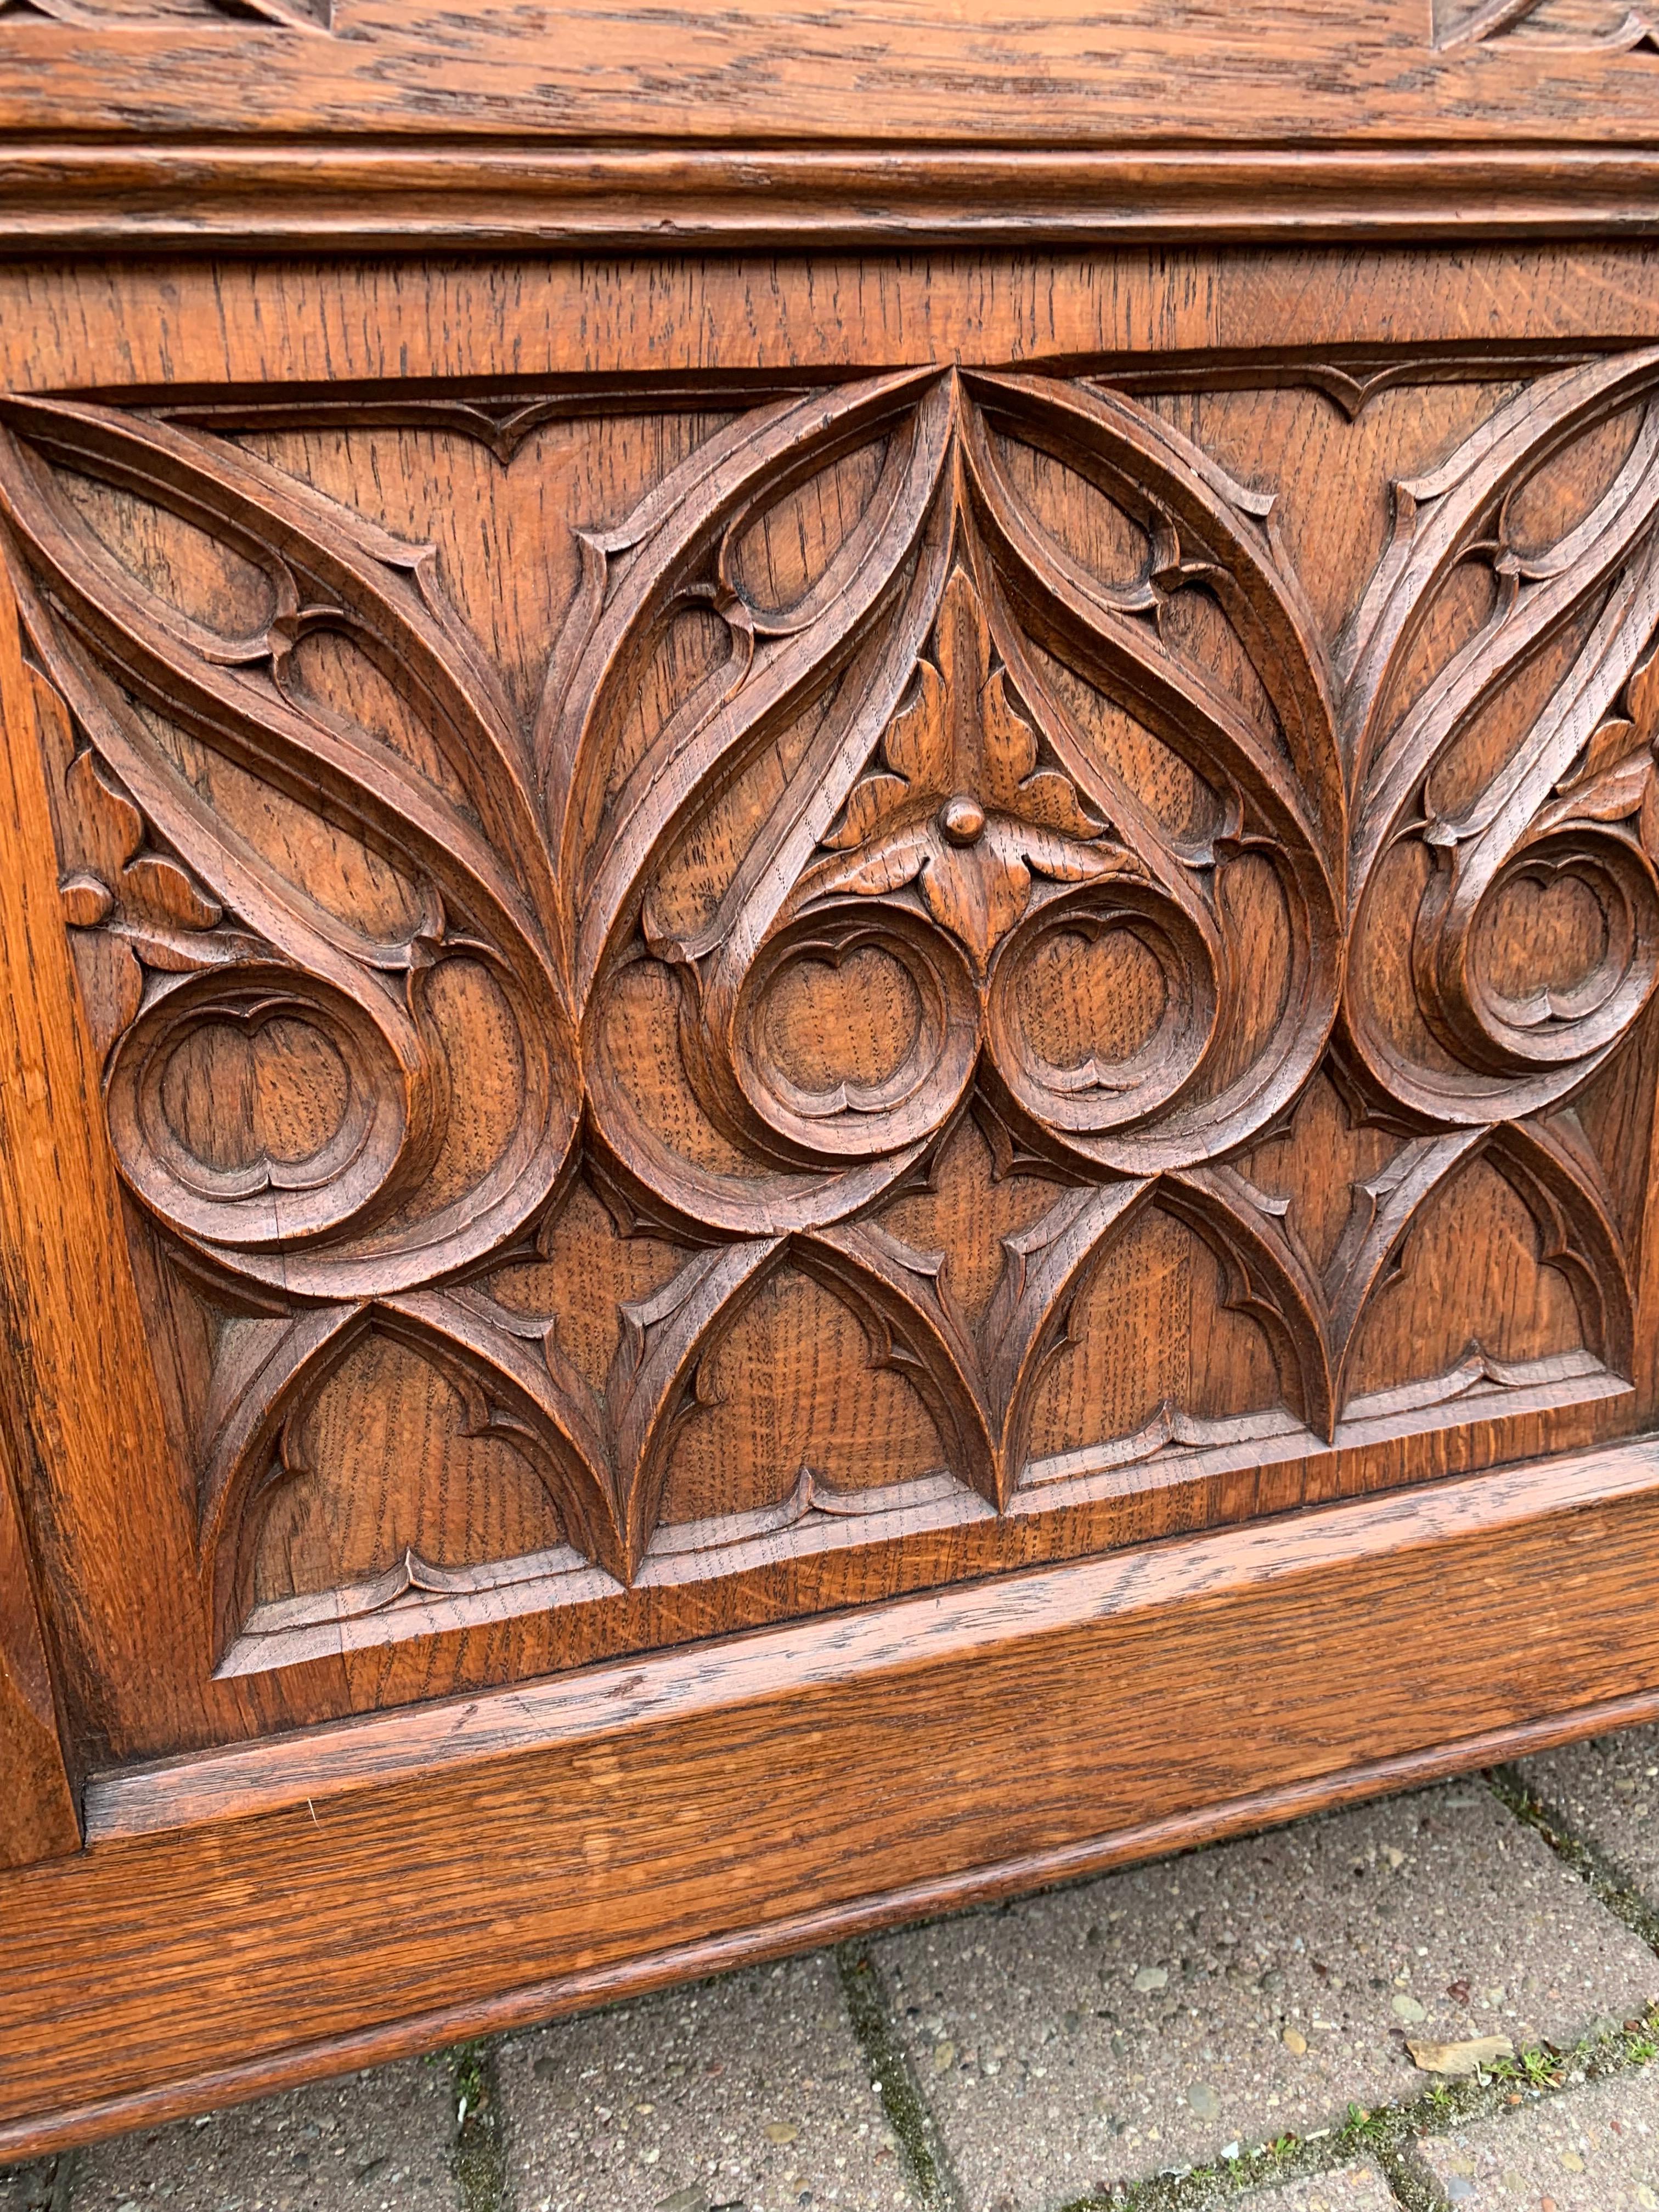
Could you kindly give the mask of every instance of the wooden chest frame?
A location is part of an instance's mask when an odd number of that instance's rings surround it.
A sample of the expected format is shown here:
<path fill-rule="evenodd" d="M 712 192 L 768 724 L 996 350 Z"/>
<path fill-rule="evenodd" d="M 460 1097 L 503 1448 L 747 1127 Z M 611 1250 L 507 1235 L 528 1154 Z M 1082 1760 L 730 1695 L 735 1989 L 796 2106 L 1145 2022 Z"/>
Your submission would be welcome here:
<path fill-rule="evenodd" d="M 1659 1712 L 1658 1212 L 1659 295 L 1652 33 L 1595 0 L 1267 6 L 1251 21 L 1123 0 L 1113 38 L 1074 9 L 1023 26 L 891 9 L 878 53 L 851 11 L 638 25 L 624 11 L 391 9 L 364 0 L 19 0 L 0 12 L 0 1733 L 9 1788 L 0 1820 L 0 2157 L 9 2157 L 1335 1803 Z"/>

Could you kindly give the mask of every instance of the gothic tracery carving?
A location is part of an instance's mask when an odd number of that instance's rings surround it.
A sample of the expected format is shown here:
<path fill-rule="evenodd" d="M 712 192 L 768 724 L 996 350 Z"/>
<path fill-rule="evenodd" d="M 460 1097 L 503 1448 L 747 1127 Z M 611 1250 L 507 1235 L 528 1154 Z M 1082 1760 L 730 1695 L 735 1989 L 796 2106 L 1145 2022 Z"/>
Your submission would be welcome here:
<path fill-rule="evenodd" d="M 1659 962 L 1654 742 L 1659 715 L 1659 355 L 1576 363 L 1526 386 L 1431 473 L 1395 487 L 1395 533 L 1334 657 L 1316 631 L 1265 495 L 1238 483 L 1149 408 L 1104 386 L 1027 376 L 903 372 L 750 405 L 702 442 L 618 524 L 584 534 L 582 580 L 529 730 L 435 577 L 433 558 L 207 428 L 75 401 L 6 401 L 0 503 L 18 550 L 26 623 L 56 700 L 65 921 L 100 976 L 108 1121 L 131 1190 L 195 1265 L 256 1313 L 216 1371 L 199 1462 L 204 1562 L 223 1638 L 242 1621 L 256 1503 L 292 1474 L 304 1407 L 368 1331 L 407 1342 L 456 1386 L 470 1433 L 504 1437 L 537 1470 L 572 1557 L 622 1583 L 707 1551 L 703 1538 L 659 1539 L 666 1459 L 720 1337 L 781 1267 L 798 1269 L 855 1310 L 876 1360 L 914 1385 L 950 1455 L 934 1485 L 1004 1511 L 1020 1497 L 1033 1395 L 1098 1257 L 1150 1206 L 1188 1226 L 1273 1347 L 1287 1419 L 1331 1437 L 1365 1317 L 1432 1194 L 1483 1159 L 1519 1194 L 1577 1301 L 1591 1364 L 1628 1368 L 1632 1297 L 1621 1231 L 1571 1101 L 1632 1030 Z M 602 1382 L 499 1293 L 498 1271 L 534 1245 L 584 1157 L 613 1200 L 680 1248 L 665 1286 L 631 1304 Z M 1009 1237 L 989 1309 L 971 1316 L 943 1262 L 883 1218 L 972 1105 L 1000 1152 L 1054 1186 L 1040 1218 Z M 1245 1165 L 1332 1054 L 1400 1140 L 1322 1265 Z M 229 550 L 261 583 L 266 613 L 234 634 L 163 598 L 99 538 L 57 480 L 65 467 L 168 511 Z M 347 913 L 283 864 L 155 733 L 155 717 L 352 839 L 386 888 L 377 914 Z M 226 1054 L 305 1053 L 319 1117 L 307 1138 L 216 1152 L 179 1105 L 181 1062 L 209 1032 Z M 854 517 L 781 602 L 751 556 L 779 503 L 853 458 L 868 462 Z M 1518 501 L 1551 457 L 1634 407 L 1633 442 L 1591 509 L 1543 545 L 1517 527 Z M 307 641 L 335 637 L 367 659 L 426 733 L 424 762 L 314 701 L 295 675 Z M 1514 975 L 1502 905 L 1567 884 L 1599 919 L 1600 951 L 1567 980 Z M 1061 540 L 1024 486 L 1047 463 L 1068 470 L 1118 518 L 1115 566 Z M 1185 822 L 1151 804 L 1098 738 L 1092 701 L 1108 701 L 1199 794 Z M 1551 680 L 1525 733 L 1471 789 L 1447 778 L 1507 685 L 1547 663 Z M 470 1589 L 412 1552 L 333 1607 L 364 1619 Z M 893 1009 L 874 1061 L 855 1066 L 817 1015 L 848 976 Z M 1100 961 L 1107 1028 L 1056 1024 L 1045 979 Z M 1115 1466 L 1204 1441 L 1216 1425 L 1169 1404 L 1115 1449 Z M 848 1514 L 833 1484 L 805 1476 L 742 1540 Z M 1424 676 L 1423 638 L 1475 569 L 1486 609 Z M 683 629 L 703 655 L 653 723 L 640 710 Z M 481 1083 L 501 1095 L 489 1142 L 455 1140 L 453 1098 Z M 1504 1361 L 1474 1344 L 1442 1395 L 1512 1382 Z M 1264 915 L 1276 933 L 1277 990 L 1252 993 Z"/>

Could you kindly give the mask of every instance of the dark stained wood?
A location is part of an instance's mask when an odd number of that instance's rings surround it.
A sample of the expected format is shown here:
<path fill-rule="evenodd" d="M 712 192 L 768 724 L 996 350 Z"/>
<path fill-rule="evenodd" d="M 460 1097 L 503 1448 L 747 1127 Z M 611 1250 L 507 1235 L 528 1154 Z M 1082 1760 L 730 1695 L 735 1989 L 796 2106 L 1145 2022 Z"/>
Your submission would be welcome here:
<path fill-rule="evenodd" d="M 306 1802 L 303 1747 L 274 1753 L 275 1805 L 240 1818 L 178 1785 L 189 1827 L 100 1840 L 77 1858 L 0 1879 L 0 1961 L 11 1992 L 0 2094 L 0 2156 L 11 2156 L 694 1972 L 1097 1868 L 1652 1714 L 1659 1698 L 1650 1638 L 1630 1634 L 1659 1569 L 1659 1457 L 1644 1444 L 1444 1486 L 1407 1501 L 1362 1501 L 941 1599 L 926 1599 L 621 1669 L 568 1692 L 562 1732 L 553 1692 L 521 1735 L 510 1696 L 469 1720 L 479 1759 L 395 1776 L 426 1724 L 410 1723 L 383 1778 L 370 1752 L 353 1784 L 325 1735 L 311 1755 L 324 1793 Z M 143 1777 L 94 1791 L 106 1806 L 161 1807 L 168 1782 Z"/>
<path fill-rule="evenodd" d="M 0 1769 L 6 1776 L 6 1793 L 0 1803 L 0 1867 L 21 1867 L 78 1850 L 82 1838 L 62 1737 L 32 1565 L 19 1516 L 10 1448 L 0 1432 Z"/>
<path fill-rule="evenodd" d="M 401 253 L 422 242 L 438 250 L 653 249 L 668 230 L 686 246 L 817 246 L 1158 242 L 1453 239 L 1645 237 L 1650 232 L 1659 165 L 1647 145 L 1358 147 L 1133 147 L 1100 154 L 1066 148 L 830 149 L 755 144 L 738 150 L 672 147 L 380 144 L 370 147 L 215 137 L 188 146 L 15 142 L 0 169 L 0 221 L 14 248 L 188 252 L 210 240 L 233 250 Z M 1606 75 L 1586 103 L 1605 112 Z"/>
<path fill-rule="evenodd" d="M 0 2148 L 48 2142 L 1322 1802 L 1651 1709 L 1649 1648 L 1659 1377 L 1659 302 L 1653 36 L 1603 0 L 1270 0 L 1256 10 L 1066 0 L 1016 21 L 984 6 L 684 10 L 315 0 L 12 0 L 0 6 L 0 1970 L 27 1995 L 0 2027 Z"/>

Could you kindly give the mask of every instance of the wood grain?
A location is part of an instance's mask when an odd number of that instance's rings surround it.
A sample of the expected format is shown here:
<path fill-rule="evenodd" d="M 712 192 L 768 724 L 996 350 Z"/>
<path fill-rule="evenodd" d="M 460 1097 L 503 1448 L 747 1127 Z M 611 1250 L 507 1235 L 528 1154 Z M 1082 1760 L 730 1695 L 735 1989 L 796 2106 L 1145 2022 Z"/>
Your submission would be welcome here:
<path fill-rule="evenodd" d="M 5 778 L 0 815 L 0 956 L 5 969 L 0 1006 L 0 1251 L 9 1318 L 3 1383 L 37 1561 L 65 1667 L 64 1695 L 82 1754 L 121 1741 L 137 1710 L 167 1711 L 167 1727 L 199 1734 L 203 1668 L 187 1613 L 155 1601 L 156 1592 L 191 1589 L 195 1577 L 193 1536 L 154 1384 L 154 1369 L 126 1257 L 120 1200 L 103 1124 L 97 1068 L 81 1021 L 62 916 L 42 762 L 54 725 L 52 696 L 24 659 L 9 580 L 0 577 L 0 774 Z M 134 1474 L 142 1482 L 143 1510 L 135 1510 Z"/>
<path fill-rule="evenodd" d="M 11 1449 L 0 1434 L 0 1751 L 8 1785 L 0 1827 L 0 1864 L 16 1868 L 76 1850 L 81 1844 L 79 1820 L 66 1759 L 30 1556 L 19 1513 Z"/>
<path fill-rule="evenodd" d="M 1455 146 L 1133 147 L 1110 152 L 886 145 L 849 151 L 766 144 L 746 149 L 416 143 L 329 146 L 307 138 L 265 144 L 214 135 L 187 148 L 13 138 L 0 168 L 0 211 L 10 251 L 177 252 L 200 248 L 373 254 L 538 248 L 652 251 L 668 232 L 689 251 L 714 246 L 797 251 L 806 239 L 825 250 L 1003 243 L 1044 252 L 1058 243 L 1231 242 L 1641 238 L 1650 230 L 1656 162 L 1646 145 Z"/>
<path fill-rule="evenodd" d="M 538 1749 L 509 1744 L 516 1693 L 506 1693 L 498 1757 L 183 1830 L 118 1838 L 0 1882 L 0 1956 L 15 1996 L 3 2027 L 5 2155 L 134 2124 L 141 2116 L 415 2045 L 899 1915 L 1082 1872 L 1128 1855 L 1438 1771 L 1652 1709 L 1653 1656 L 1637 1627 L 1659 1555 L 1659 1459 L 1632 1445 L 1385 1502 L 1365 1501 L 947 1599 L 931 1599 L 616 1675 L 635 1717 L 612 1729 L 590 1704 L 583 1731 Z M 916 1656 L 908 1638 L 932 1625 L 952 1650 L 948 1668 Z M 1457 1593 L 1459 1635 L 1443 1635 L 1447 1592 Z M 848 1639 L 862 1662 L 847 1674 L 832 1656 Z M 1332 1696 L 1332 1684 L 1362 1679 L 1365 1697 Z M 167 1897 L 165 1933 L 145 1901 Z M 484 1750 L 495 1721 L 472 1720 Z"/>
<path fill-rule="evenodd" d="M 1658 1530 L 1659 1255 L 1659 375 L 1652 31 L 1608 0 L 1273 0 L 866 9 L 276 0 L 10 0 L 0 17 L 0 1741 L 15 1787 L 0 1831 L 0 2151 L 28 2148 L 1261 1820 L 1656 1709 L 1644 1610 Z"/>
<path fill-rule="evenodd" d="M 456 21 L 435 0 L 334 0 L 327 27 L 297 7 L 282 21 L 239 20 L 216 5 L 146 22 L 141 15 L 88 39 L 97 0 L 81 0 L 78 23 L 52 20 L 56 0 L 30 0 L 0 31 L 0 110 L 12 132 L 93 137 L 255 129 L 264 135 L 739 142 L 1069 144 L 1305 141 L 1640 143 L 1651 137 L 1651 56 L 1619 46 L 1620 6 L 1564 40 L 1525 21 L 1439 45 L 1427 0 L 1370 0 L 1362 12 L 1334 9 L 1324 0 L 1258 0 L 1247 16 L 1217 0 L 1170 12 L 1156 0 L 1057 0 L 1015 19 L 982 0 L 943 13 L 919 0 L 884 9 L 878 29 L 857 4 L 803 8 L 744 0 L 713 17 L 691 9 L 642 9 L 627 0 L 586 7 L 496 0 Z"/>
<path fill-rule="evenodd" d="M 464 1686 L 893 1588 L 929 1580 L 1114 1540 L 1320 1499 L 1382 1474 L 1376 1443 L 1422 1436 L 1413 1480 L 1492 1451 L 1446 1427 L 1537 1412 L 1553 1449 L 1634 1419 L 1634 1232 L 1617 1164 L 1650 1125 L 1635 1061 L 1659 962 L 1656 351 L 1633 346 L 1546 368 L 1510 357 L 1306 372 L 1328 411 L 1390 427 L 1347 443 L 1394 521 L 1317 610 L 1288 553 L 1276 489 L 1240 478 L 1173 419 L 1213 391 L 1232 459 L 1276 431 L 1287 375 L 1182 363 L 1173 382 L 921 368 L 817 384 L 580 392 L 1 403 L 0 504 L 13 534 L 64 902 L 173 1452 L 193 1480 L 201 1612 L 179 1608 L 213 1660 L 196 1729 L 160 1698 L 118 1747 L 155 1751 Z M 1304 465 L 1285 505 L 1301 540 L 1354 477 Z M 532 593 L 495 549 L 540 536 L 550 581 Z"/>
<path fill-rule="evenodd" d="M 1650 1493 L 1659 1466 L 1650 1446 L 1637 1444 L 1495 1470 L 1480 1479 L 1262 1521 L 1244 1530 L 1135 1548 L 1059 1572 L 1017 1577 L 617 1666 L 598 1668 L 484 1700 L 442 1701 L 241 1747 L 89 1776 L 84 1792 L 88 1842 L 94 1844 L 294 1808 L 563 1744 L 592 1741 L 799 1689 L 849 1683 L 902 1667 L 945 1675 L 1018 1623 L 1023 1634 L 1073 1621 L 1120 1622 L 1152 1608 L 1186 1606 L 1374 1556 L 1400 1562 L 1416 1549 L 1528 1525 L 1540 1516 Z"/>
<path fill-rule="evenodd" d="M 1437 377 L 1447 355 L 1547 366 L 1607 347 L 1652 342 L 1655 244 L 1566 240 L 1548 254 L 1526 245 L 1474 242 L 1455 255 L 1418 253 L 1401 246 L 1354 241 L 1309 258 L 1290 245 L 1233 252 L 1189 246 L 1060 251 L 1040 236 L 1014 252 L 956 246 L 933 252 L 622 254 L 380 256 L 366 260 L 310 255 L 10 258 L 0 264 L 0 380 L 9 392 L 98 389 L 113 397 L 222 398 L 240 411 L 277 382 L 283 401 L 317 399 L 342 382 L 383 385 L 382 405 L 484 380 L 529 399 L 562 395 L 574 379 L 661 378 L 677 394 L 723 368 L 742 380 L 944 364 L 1145 373 L 1148 354 L 1168 369 L 1212 368 L 1243 353 L 1273 381 L 1307 365 L 1360 375 L 1422 357 Z"/>
<path fill-rule="evenodd" d="M 810 1910 L 760 1929 L 643 1954 L 619 1966 L 580 1970 L 469 2003 L 453 2004 L 392 2025 L 331 2036 L 272 2057 L 209 2070 L 157 2088 L 101 2099 L 25 2124 L 4 2139 L 28 2154 L 91 2141 L 180 2116 L 275 2093 L 283 2088 L 554 2017 L 935 1914 L 955 1911 L 1319 1813 L 1323 1810 L 1650 1721 L 1659 1711 L 1659 1692 L 1648 1692 L 1447 1742 L 1431 1750 L 1356 1765 L 1334 1777 L 1279 1788 L 1013 1860 L 945 1881 L 927 1881 L 870 1896 L 850 1906 Z"/>

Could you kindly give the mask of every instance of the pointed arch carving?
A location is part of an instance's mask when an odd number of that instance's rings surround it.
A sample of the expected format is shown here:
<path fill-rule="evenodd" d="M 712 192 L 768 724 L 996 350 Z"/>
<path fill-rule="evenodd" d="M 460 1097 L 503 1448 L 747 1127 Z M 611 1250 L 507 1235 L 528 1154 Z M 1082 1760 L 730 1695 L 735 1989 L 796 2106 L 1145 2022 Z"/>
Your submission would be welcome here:
<path fill-rule="evenodd" d="M 575 525 L 574 587 L 528 716 L 463 616 L 439 556 L 277 465 L 210 405 L 152 411 L 58 398 L 0 401 L 0 507 L 39 690 L 61 848 L 63 905 L 100 1041 L 110 1135 L 133 1203 L 230 1315 L 197 1437 L 203 1575 L 222 1658 L 248 1618 L 248 1551 L 317 1392 L 366 1334 L 397 1339 L 459 1392 L 469 1431 L 504 1440 L 543 1482 L 585 1591 L 711 1572 L 720 1534 L 661 1535 L 665 1469 L 714 1347 L 780 1268 L 805 1274 L 855 1314 L 872 1357 L 915 1386 L 946 1453 L 928 1497 L 959 1517 L 1026 1510 L 1031 1394 L 1093 1269 L 1149 1206 L 1190 1229 L 1270 1346 L 1281 1393 L 1261 1431 L 1340 1442 L 1358 1337 L 1427 1206 L 1477 1159 L 1492 1166 L 1537 1224 L 1540 1261 L 1568 1280 L 1583 1340 L 1561 1388 L 1632 1367 L 1632 1261 L 1575 1097 L 1627 1045 L 1658 975 L 1659 353 L 1580 360 L 1527 380 L 1433 468 L 1393 485 L 1394 532 L 1343 635 L 1322 638 L 1266 490 L 1237 481 L 1151 404 L 1153 382 L 915 368 L 753 398 L 736 392 L 623 514 Z M 581 1164 L 617 1235 L 670 1255 L 618 1308 L 609 1366 L 586 1372 L 527 1290 Z M 1347 1227 L 1321 1263 L 1251 1163 L 1289 1129 L 1316 1074 L 1390 1133 L 1388 1164 L 1355 1181 Z M 997 1176 L 1046 1187 L 1000 1241 L 989 1303 L 969 1315 L 945 1252 L 892 1225 L 971 1113 Z M 95 528 L 84 482 L 209 544 L 243 593 L 189 605 Z M 1616 422 L 1630 434 L 1593 498 L 1547 543 L 1527 521 L 1528 487 Z M 1576 900 L 1595 945 L 1582 972 L 1528 974 L 1505 915 L 1525 901 Z M 411 1553 L 337 1602 L 338 1618 L 468 1596 Z M 338 644 L 385 686 L 392 733 L 300 680 L 307 653 Z M 860 1517 L 811 1467 L 743 1541 L 778 1541 Z M 490 429 L 498 469 L 577 403 L 466 401 L 457 434 Z M 1206 1420 L 1176 1404 L 1101 1463 L 1200 1449 Z M 317 823 L 362 900 L 328 895 L 295 861 L 294 820 Z M 230 1069 L 252 1119 L 228 1134 L 191 1100 Z M 304 1143 L 270 1103 L 287 1065 L 307 1070 Z M 1486 597 L 1450 649 L 1431 648 L 1474 575 Z M 781 551 L 806 501 L 823 521 L 808 553 Z M 1487 733 L 1525 684 L 1534 703 L 1503 744 Z M 395 430 L 415 404 L 380 401 L 366 418 Z M 1479 1386 L 1504 1388 L 1505 1362 L 1480 1351 Z M 1091 531 L 1056 521 L 1054 483 Z"/>

